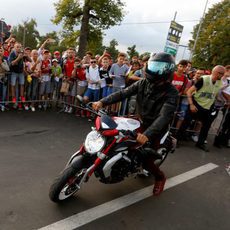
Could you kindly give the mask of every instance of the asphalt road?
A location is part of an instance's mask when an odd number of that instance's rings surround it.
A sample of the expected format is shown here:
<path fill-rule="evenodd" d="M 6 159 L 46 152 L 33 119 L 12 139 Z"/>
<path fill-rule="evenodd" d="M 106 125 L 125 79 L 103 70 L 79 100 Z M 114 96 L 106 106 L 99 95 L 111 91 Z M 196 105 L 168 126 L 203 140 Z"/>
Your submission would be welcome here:
<path fill-rule="evenodd" d="M 19 112 L 12 111 L 0 114 L 0 184 L 1 188 L 0 197 L 0 230 L 23 230 L 38 229 L 78 213 L 153 184 L 152 178 L 140 179 L 130 178 L 120 184 L 108 185 L 102 184 L 93 177 L 74 198 L 60 205 L 52 203 L 48 197 L 49 187 L 56 175 L 62 170 L 70 155 L 76 151 L 93 124 L 82 118 L 77 118 L 72 115 L 53 112 Z M 230 177 L 225 170 L 224 166 L 230 162 L 230 149 L 215 149 L 211 145 L 213 137 L 210 137 L 208 141 L 212 152 L 206 153 L 194 148 L 193 142 L 184 143 L 174 154 L 170 155 L 162 167 L 168 178 L 175 176 L 211 162 L 218 165 L 219 167 L 207 173 L 167 190 L 159 197 L 150 197 L 123 209 L 80 227 L 80 229 L 111 229 L 126 229 L 189 230 L 217 230 L 230 230 Z"/>

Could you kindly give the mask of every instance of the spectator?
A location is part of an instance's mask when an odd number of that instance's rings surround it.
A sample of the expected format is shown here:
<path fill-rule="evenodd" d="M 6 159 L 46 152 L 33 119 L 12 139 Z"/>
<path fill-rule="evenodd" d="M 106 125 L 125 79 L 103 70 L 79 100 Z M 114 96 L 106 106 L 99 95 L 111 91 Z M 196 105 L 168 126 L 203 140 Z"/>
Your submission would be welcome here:
<path fill-rule="evenodd" d="M 186 85 L 188 81 L 188 80 L 184 73 L 186 71 L 187 65 L 188 62 L 186 60 L 182 60 L 178 63 L 177 68 L 177 70 L 175 71 L 173 76 L 172 83 L 178 91 L 180 96 L 181 95 L 184 93 L 184 92 Z"/>
<path fill-rule="evenodd" d="M 198 140 L 198 135 L 200 131 L 202 124 L 201 122 L 197 120 L 196 122 L 195 120 L 195 126 L 194 124 L 193 131 L 194 131 L 191 137 L 194 142 L 197 142 Z M 195 76 L 194 74 L 192 81 L 191 79 L 191 83 L 192 85 L 196 84 L 196 83 L 200 78 L 200 77 L 204 75 L 205 72 L 203 68 L 198 68 L 195 73 Z"/>
<path fill-rule="evenodd" d="M 51 74 L 53 82 L 54 95 L 53 95 L 56 100 L 59 99 L 60 94 L 59 93 L 61 88 L 62 78 L 63 74 L 62 76 L 62 69 L 57 59 L 53 59 L 52 62 L 51 70 Z"/>
<path fill-rule="evenodd" d="M 53 58 L 57 60 L 59 65 L 62 65 L 62 60 L 61 55 L 59 51 L 55 51 L 53 54 Z"/>
<path fill-rule="evenodd" d="M 117 61 L 118 62 L 113 64 L 110 70 L 110 76 L 114 77 L 113 78 L 113 92 L 115 92 L 120 91 L 120 90 L 125 88 L 125 82 L 127 71 L 128 73 L 129 67 L 125 64 L 124 64 L 126 56 L 124 53 L 119 53 L 118 56 Z M 122 104 L 118 103 L 116 106 L 115 112 L 117 112 L 122 115 L 126 114 L 125 113 L 126 104 L 126 100 L 124 100 L 123 99 Z M 118 108 L 121 107 L 120 109 Z"/>
<path fill-rule="evenodd" d="M 30 47 L 26 47 L 24 50 L 24 55 L 28 57 L 31 57 L 31 51 L 32 51 Z"/>
<path fill-rule="evenodd" d="M 7 88 L 8 79 L 6 74 L 9 70 L 9 67 L 6 60 L 5 61 L 3 54 L 4 56 L 4 51 L 2 47 L 0 49 L 0 99 L 0 108 L 3 113 L 5 110 L 5 102 L 6 98 Z"/>
<path fill-rule="evenodd" d="M 101 81 L 102 97 L 105 97 L 111 94 L 112 92 L 112 85 L 113 79 L 110 77 L 109 72 L 109 71 L 111 67 L 109 64 L 109 58 L 106 56 L 105 55 L 102 59 L 102 65 L 99 70 L 100 77 Z"/>
<path fill-rule="evenodd" d="M 98 67 L 96 59 L 93 56 L 90 62 L 91 63 L 89 68 L 87 69 L 86 70 L 86 76 L 88 83 L 88 87 L 84 95 L 84 101 L 86 102 L 90 102 L 88 101 L 94 102 L 99 100 L 100 92 L 100 82 L 99 67 Z M 90 117 L 90 112 L 89 114 L 88 112 L 87 116 Z M 88 119 L 91 120 L 90 118 Z"/>
<path fill-rule="evenodd" d="M 65 80 L 66 80 L 69 82 L 70 86 L 69 91 L 69 95 L 67 95 L 65 99 L 67 104 L 64 111 L 70 113 L 74 112 L 73 111 L 72 104 L 74 104 L 74 100 L 76 95 L 76 82 L 74 78 L 72 77 L 72 73 L 74 69 L 75 54 L 75 50 L 73 48 L 69 48 L 67 51 L 67 56 L 65 60 L 63 62 L 63 72 Z"/>
<path fill-rule="evenodd" d="M 80 57 L 75 59 L 74 69 L 72 73 L 72 76 L 77 79 L 77 94 L 81 96 L 83 96 L 87 88 L 87 83 L 85 69 L 82 65 Z M 85 115 L 84 111 L 77 108 L 76 111 L 75 115 L 84 117 Z M 78 107 L 79 103 L 78 100 L 76 100 L 76 104 Z"/>
<path fill-rule="evenodd" d="M 47 50 L 43 50 L 43 54 L 41 64 L 41 78 L 39 94 L 39 100 L 42 100 L 44 96 L 45 103 L 43 103 L 43 107 L 45 111 L 46 110 L 48 105 L 47 103 L 48 97 L 51 91 L 51 74 L 50 76 L 51 70 L 51 63 L 49 57 L 49 51 Z M 39 105 L 39 109 L 43 108 L 42 107 L 41 102 Z"/>
<path fill-rule="evenodd" d="M 222 90 L 220 90 L 217 100 L 218 106 L 222 106 L 223 108 L 223 122 L 220 127 L 218 133 L 215 138 L 213 145 L 216 147 L 220 148 L 224 146 L 229 147 L 230 147 L 230 102 L 230 65 L 229 65 L 225 67 L 226 71 L 224 77 L 222 78 L 222 82 L 224 86 Z"/>
<path fill-rule="evenodd" d="M 189 81 L 186 75 L 185 74 L 187 67 L 188 63 L 186 60 L 182 60 L 178 63 L 177 68 L 177 70 L 175 71 L 173 76 L 172 83 L 178 91 L 180 96 L 181 96 L 178 107 L 177 116 L 178 119 L 176 123 L 176 130 L 180 129 L 181 126 L 183 122 L 188 109 L 188 102 L 185 96 L 187 89 L 191 86 Z"/>
<path fill-rule="evenodd" d="M 10 52 L 9 53 L 8 43 L 6 42 L 3 43 L 4 55 L 3 54 L 4 58 L 8 59 Z"/>
<path fill-rule="evenodd" d="M 130 66 L 128 73 L 127 71 L 126 82 L 126 86 L 130 86 L 132 84 L 136 81 L 140 79 L 139 76 L 137 79 L 135 75 L 134 75 L 139 69 L 140 71 L 140 63 L 138 62 L 134 62 L 133 61 L 132 66 Z"/>
<path fill-rule="evenodd" d="M 137 57 L 136 55 L 132 57 L 131 60 L 130 64 L 133 65 L 134 62 L 138 62 L 138 55 Z"/>
<path fill-rule="evenodd" d="M 20 89 L 20 98 L 23 103 L 25 102 L 24 91 L 24 87 L 25 79 L 23 71 L 24 70 L 23 57 L 23 52 L 22 47 L 20 43 L 15 43 L 13 51 L 10 53 L 8 61 L 9 61 L 10 68 L 11 74 L 11 86 L 12 102 L 16 105 L 17 100 L 16 97 L 16 83 L 17 79 L 19 81 Z M 22 106 L 20 102 L 18 105 L 18 106 L 20 110 Z"/>
<path fill-rule="evenodd" d="M 35 48 L 31 53 L 31 74 L 32 80 L 30 88 L 30 92 L 28 94 L 29 98 L 33 100 L 32 101 L 30 106 L 31 111 L 34 112 L 35 110 L 35 102 L 33 102 L 34 100 L 38 100 L 38 96 L 39 82 L 41 75 L 41 61 L 38 56 L 38 52 Z"/>
<path fill-rule="evenodd" d="M 205 143 L 206 137 L 207 139 L 208 132 L 213 121 L 216 118 L 217 112 L 214 107 L 214 102 L 217 95 L 219 91 L 222 87 L 221 79 L 225 72 L 225 67 L 218 65 L 213 68 L 211 75 L 205 75 L 200 78 L 195 85 L 194 85 L 187 91 L 188 101 L 189 102 L 191 118 L 196 118 L 202 122 L 202 126 L 196 146 L 197 147 L 207 152 L 209 151 Z M 187 128 L 190 123 L 191 119 L 187 119 L 179 131 L 183 133 Z"/>

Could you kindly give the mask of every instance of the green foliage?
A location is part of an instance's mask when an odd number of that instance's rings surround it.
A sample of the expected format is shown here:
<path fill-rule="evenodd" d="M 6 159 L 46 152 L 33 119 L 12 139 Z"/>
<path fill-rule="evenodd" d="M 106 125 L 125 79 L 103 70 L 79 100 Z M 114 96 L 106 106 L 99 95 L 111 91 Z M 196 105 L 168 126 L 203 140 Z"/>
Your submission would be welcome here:
<path fill-rule="evenodd" d="M 140 57 L 141 59 L 146 56 L 150 56 L 152 54 L 149 52 L 144 52 L 144 53 L 140 55 Z"/>
<path fill-rule="evenodd" d="M 65 47 L 67 48 L 70 47 L 74 48 L 76 47 L 78 43 L 77 42 L 79 35 L 79 31 L 63 31 L 61 35 L 61 42 L 60 44 Z"/>
<path fill-rule="evenodd" d="M 193 55 L 192 61 L 194 66 L 203 66 L 210 69 L 214 66 L 219 64 L 221 65 L 225 65 L 229 64 L 230 42 L 230 0 L 224 0 L 210 8 L 208 12 L 205 16 L 202 24 L 200 33 Z M 189 43 L 190 50 L 193 46 L 194 42 L 198 30 L 199 24 L 194 27 L 193 34 L 193 39 Z"/>
<path fill-rule="evenodd" d="M 86 0 L 82 1 L 78 0 L 60 0 L 55 4 L 56 14 L 52 20 L 56 24 L 62 23 L 66 34 L 68 32 L 68 39 L 69 39 L 75 42 L 77 41 L 77 45 L 79 46 L 79 55 L 83 56 L 87 48 L 92 50 L 93 52 L 97 53 L 99 44 L 99 50 L 101 49 L 102 45 L 101 46 L 103 35 L 102 30 L 107 29 L 121 22 L 124 16 L 123 8 L 125 4 L 120 0 Z"/>
<path fill-rule="evenodd" d="M 132 58 L 134 56 L 139 56 L 139 54 L 136 50 L 136 45 L 134 45 L 132 46 L 127 48 L 127 53 L 129 56 L 129 58 Z"/>
<path fill-rule="evenodd" d="M 104 48 L 107 50 L 107 51 L 111 56 L 114 61 L 116 60 L 119 52 L 119 50 L 117 50 L 116 46 L 118 46 L 118 42 L 114 39 L 112 41 L 111 39 L 109 46 Z"/>
<path fill-rule="evenodd" d="M 36 48 L 40 39 L 40 36 L 38 31 L 36 27 L 37 27 L 37 24 L 35 19 L 32 19 L 28 20 L 23 22 L 23 23 L 13 27 L 12 32 L 12 34 L 16 35 L 16 40 L 23 44 L 26 47 Z"/>
<path fill-rule="evenodd" d="M 101 55 L 104 51 L 105 47 L 104 45 L 103 47 L 103 34 L 101 30 L 99 29 L 94 28 L 90 28 L 89 37 L 87 48 L 87 50 L 92 51 L 94 55 L 99 54 Z"/>

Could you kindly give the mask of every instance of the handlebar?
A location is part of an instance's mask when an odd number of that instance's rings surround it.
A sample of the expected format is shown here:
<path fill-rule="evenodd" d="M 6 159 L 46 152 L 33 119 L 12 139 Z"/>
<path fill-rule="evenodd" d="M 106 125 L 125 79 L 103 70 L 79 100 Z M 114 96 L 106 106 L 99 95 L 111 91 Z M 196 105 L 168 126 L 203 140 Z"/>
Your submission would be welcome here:
<path fill-rule="evenodd" d="M 92 106 L 93 102 L 84 103 L 83 98 L 79 95 L 77 95 L 77 99 L 80 103 L 80 106 L 77 106 L 81 109 L 86 110 L 98 116 L 106 115 L 109 113 L 106 110 L 102 109 L 101 108 L 98 112 L 93 109 Z"/>

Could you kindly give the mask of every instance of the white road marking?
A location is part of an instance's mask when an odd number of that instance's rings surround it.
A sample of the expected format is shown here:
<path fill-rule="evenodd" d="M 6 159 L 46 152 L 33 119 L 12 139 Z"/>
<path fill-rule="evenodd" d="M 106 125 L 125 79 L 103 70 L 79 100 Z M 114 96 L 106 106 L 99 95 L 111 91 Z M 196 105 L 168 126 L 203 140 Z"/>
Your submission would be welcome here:
<path fill-rule="evenodd" d="M 152 196 L 152 190 L 153 186 L 152 185 L 142 189 L 121 197 L 110 201 L 79 213 L 57 222 L 39 229 L 37 230 L 72 230 L 91 222 L 97 219 L 112 213 L 121 209 L 129 206 L 142 200 Z M 167 179 L 166 184 L 164 190 L 166 190 L 180 184 L 199 176 L 208 172 L 218 167 L 219 166 L 212 163 L 207 164 L 189 171 L 174 177 Z"/>

